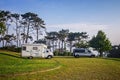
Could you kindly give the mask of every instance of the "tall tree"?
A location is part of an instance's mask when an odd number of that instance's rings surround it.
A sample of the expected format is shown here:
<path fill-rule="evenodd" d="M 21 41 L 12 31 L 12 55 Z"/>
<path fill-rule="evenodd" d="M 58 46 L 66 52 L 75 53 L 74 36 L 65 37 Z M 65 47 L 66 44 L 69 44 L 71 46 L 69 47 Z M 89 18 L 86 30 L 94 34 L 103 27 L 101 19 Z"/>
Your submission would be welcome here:
<path fill-rule="evenodd" d="M 12 18 L 12 22 L 16 25 L 15 29 L 16 33 L 16 39 L 17 47 L 20 46 L 20 28 L 19 24 L 20 20 L 20 15 L 16 13 L 12 14 L 11 13 Z"/>
<path fill-rule="evenodd" d="M 25 43 L 26 35 L 26 27 L 27 29 L 26 25 L 27 27 L 27 23 L 21 20 L 20 23 L 21 30 L 20 35 L 21 33 L 21 39 L 23 41 L 21 41 L 23 45 Z"/>
<path fill-rule="evenodd" d="M 67 40 L 69 43 L 70 48 L 70 52 L 72 52 L 73 41 L 75 41 L 75 34 L 71 32 L 71 33 L 68 34 L 68 36 Z"/>
<path fill-rule="evenodd" d="M 67 38 L 69 31 L 68 29 L 65 30 L 63 29 L 59 31 L 58 36 L 59 39 L 62 43 L 62 48 L 61 46 L 62 52 L 65 48 L 66 50 L 65 39 Z M 60 44 L 59 43 L 59 45 L 60 45 Z"/>
<path fill-rule="evenodd" d="M 57 37 L 58 33 L 56 32 L 47 32 L 47 36 L 45 37 L 48 41 L 48 45 L 53 48 L 53 52 L 54 51 L 56 46 L 58 45 L 54 44 L 56 43 L 54 42 L 58 40 L 58 35 Z M 51 44 L 52 44 L 52 45 L 51 46 Z"/>
<path fill-rule="evenodd" d="M 3 38 L 6 30 L 6 26 L 5 26 L 4 22 L 0 22 L 0 43 L 2 40 L 3 44 L 4 47 L 4 39 Z"/>
<path fill-rule="evenodd" d="M 29 12 L 21 15 L 22 17 L 23 23 L 25 23 L 26 31 L 26 33 L 23 33 L 26 35 L 25 39 L 25 43 L 27 43 L 30 35 L 29 33 L 34 21 L 34 19 L 37 15 L 37 14 Z"/>
<path fill-rule="evenodd" d="M 103 56 L 103 52 L 111 50 L 111 44 L 109 40 L 106 36 L 106 35 L 103 31 L 99 30 L 101 31 L 98 31 L 97 35 L 92 38 L 89 43 L 90 43 L 90 46 L 94 48 L 99 52 L 101 57 Z"/>
<path fill-rule="evenodd" d="M 4 10 L 0 11 L 1 18 L 0 21 L 4 22 L 6 26 L 6 36 L 8 33 L 11 20 L 11 13 L 8 11 L 2 11 Z"/>
<path fill-rule="evenodd" d="M 82 33 L 78 32 L 76 33 L 74 33 L 76 42 L 75 41 L 75 45 L 74 43 L 75 47 L 85 48 L 88 47 L 88 43 L 86 39 L 88 38 L 88 36 L 86 32 L 80 32 Z"/>
<path fill-rule="evenodd" d="M 0 35 L 1 35 L 5 34 L 6 28 L 5 24 L 3 23 L 5 22 L 0 22 Z"/>
<path fill-rule="evenodd" d="M 43 20 L 37 16 L 34 16 L 34 25 L 33 23 L 34 27 L 33 27 L 36 31 L 36 39 L 38 42 L 40 31 L 41 28 L 45 28 L 45 26 L 43 25 L 45 25 Z"/>
<path fill-rule="evenodd" d="M 10 34 L 6 35 L 5 34 L 4 39 L 6 42 L 5 46 L 10 46 L 12 45 L 12 41 L 16 39 L 17 38 L 13 35 L 15 34 L 8 35 Z M 10 44 L 11 45 L 9 45 L 9 44 Z"/>
<path fill-rule="evenodd" d="M 8 11 L 0 10 L 0 22 L 2 22 L 1 25 L 4 24 L 6 26 L 6 30 L 5 30 L 3 35 L 2 33 L 2 38 L 3 46 L 4 48 L 4 38 L 3 37 L 8 34 L 9 27 L 10 25 L 11 17 L 11 13 Z M 7 43 L 7 42 L 6 41 L 6 43 Z"/>

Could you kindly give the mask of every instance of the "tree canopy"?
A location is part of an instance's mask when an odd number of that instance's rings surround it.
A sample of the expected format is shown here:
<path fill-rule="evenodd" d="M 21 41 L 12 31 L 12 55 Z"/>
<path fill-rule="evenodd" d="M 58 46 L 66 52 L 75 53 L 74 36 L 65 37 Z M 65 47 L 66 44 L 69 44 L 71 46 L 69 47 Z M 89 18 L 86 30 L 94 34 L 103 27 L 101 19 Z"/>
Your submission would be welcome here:
<path fill-rule="evenodd" d="M 101 57 L 103 56 L 103 52 L 111 50 L 111 43 L 108 38 L 107 38 L 105 33 L 104 32 L 100 30 L 101 31 L 98 31 L 97 35 L 92 38 L 89 43 L 90 43 L 90 46 L 94 48 L 99 52 Z"/>
<path fill-rule="evenodd" d="M 0 22 L 0 35 L 4 34 L 6 30 L 6 27 L 4 23 L 2 22 Z"/>

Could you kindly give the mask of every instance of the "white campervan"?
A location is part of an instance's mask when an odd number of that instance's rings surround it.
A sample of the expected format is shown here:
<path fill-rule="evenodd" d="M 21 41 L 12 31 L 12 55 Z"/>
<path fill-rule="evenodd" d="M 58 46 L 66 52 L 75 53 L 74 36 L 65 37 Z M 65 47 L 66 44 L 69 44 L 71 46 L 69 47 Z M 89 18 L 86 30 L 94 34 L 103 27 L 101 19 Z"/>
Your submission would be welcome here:
<path fill-rule="evenodd" d="M 88 57 L 95 57 L 95 53 L 94 55 L 89 49 L 83 48 L 77 48 L 73 50 L 73 53 L 74 57 L 78 58 L 76 57 L 83 57 L 81 56 Z"/>
<path fill-rule="evenodd" d="M 31 59 L 31 58 L 36 57 L 48 58 L 52 58 L 53 57 L 53 53 L 48 49 L 47 50 L 47 46 L 44 44 L 24 44 L 22 45 L 22 49 L 21 56 L 23 57 L 27 57 Z"/>

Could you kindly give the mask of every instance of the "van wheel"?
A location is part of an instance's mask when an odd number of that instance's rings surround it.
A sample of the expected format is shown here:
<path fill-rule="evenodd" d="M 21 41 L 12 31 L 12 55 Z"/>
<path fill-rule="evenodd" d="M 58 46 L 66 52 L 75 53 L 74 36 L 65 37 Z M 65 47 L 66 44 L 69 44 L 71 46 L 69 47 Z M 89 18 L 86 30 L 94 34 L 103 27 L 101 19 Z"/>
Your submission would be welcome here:
<path fill-rule="evenodd" d="M 91 58 L 95 57 L 95 55 L 91 55 Z"/>
<path fill-rule="evenodd" d="M 52 58 L 52 56 L 50 55 L 48 55 L 47 58 L 48 59 Z"/>
<path fill-rule="evenodd" d="M 29 55 L 28 59 L 32 59 L 34 57 L 30 56 Z"/>
<path fill-rule="evenodd" d="M 79 58 L 79 55 L 75 55 L 75 58 Z"/>

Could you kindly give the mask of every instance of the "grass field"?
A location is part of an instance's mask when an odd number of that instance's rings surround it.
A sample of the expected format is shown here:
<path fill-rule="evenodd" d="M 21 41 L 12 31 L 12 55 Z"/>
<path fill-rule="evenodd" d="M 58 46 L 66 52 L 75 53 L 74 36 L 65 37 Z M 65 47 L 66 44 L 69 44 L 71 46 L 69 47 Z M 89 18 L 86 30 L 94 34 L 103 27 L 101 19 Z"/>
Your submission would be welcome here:
<path fill-rule="evenodd" d="M 21 58 L 19 53 L 3 51 L 0 51 L 0 80 L 120 80 L 120 59 L 116 58 L 83 58 L 65 57 L 56 57 L 51 59 L 47 59 L 35 58 L 30 60 L 30 59 L 25 58 Z"/>

